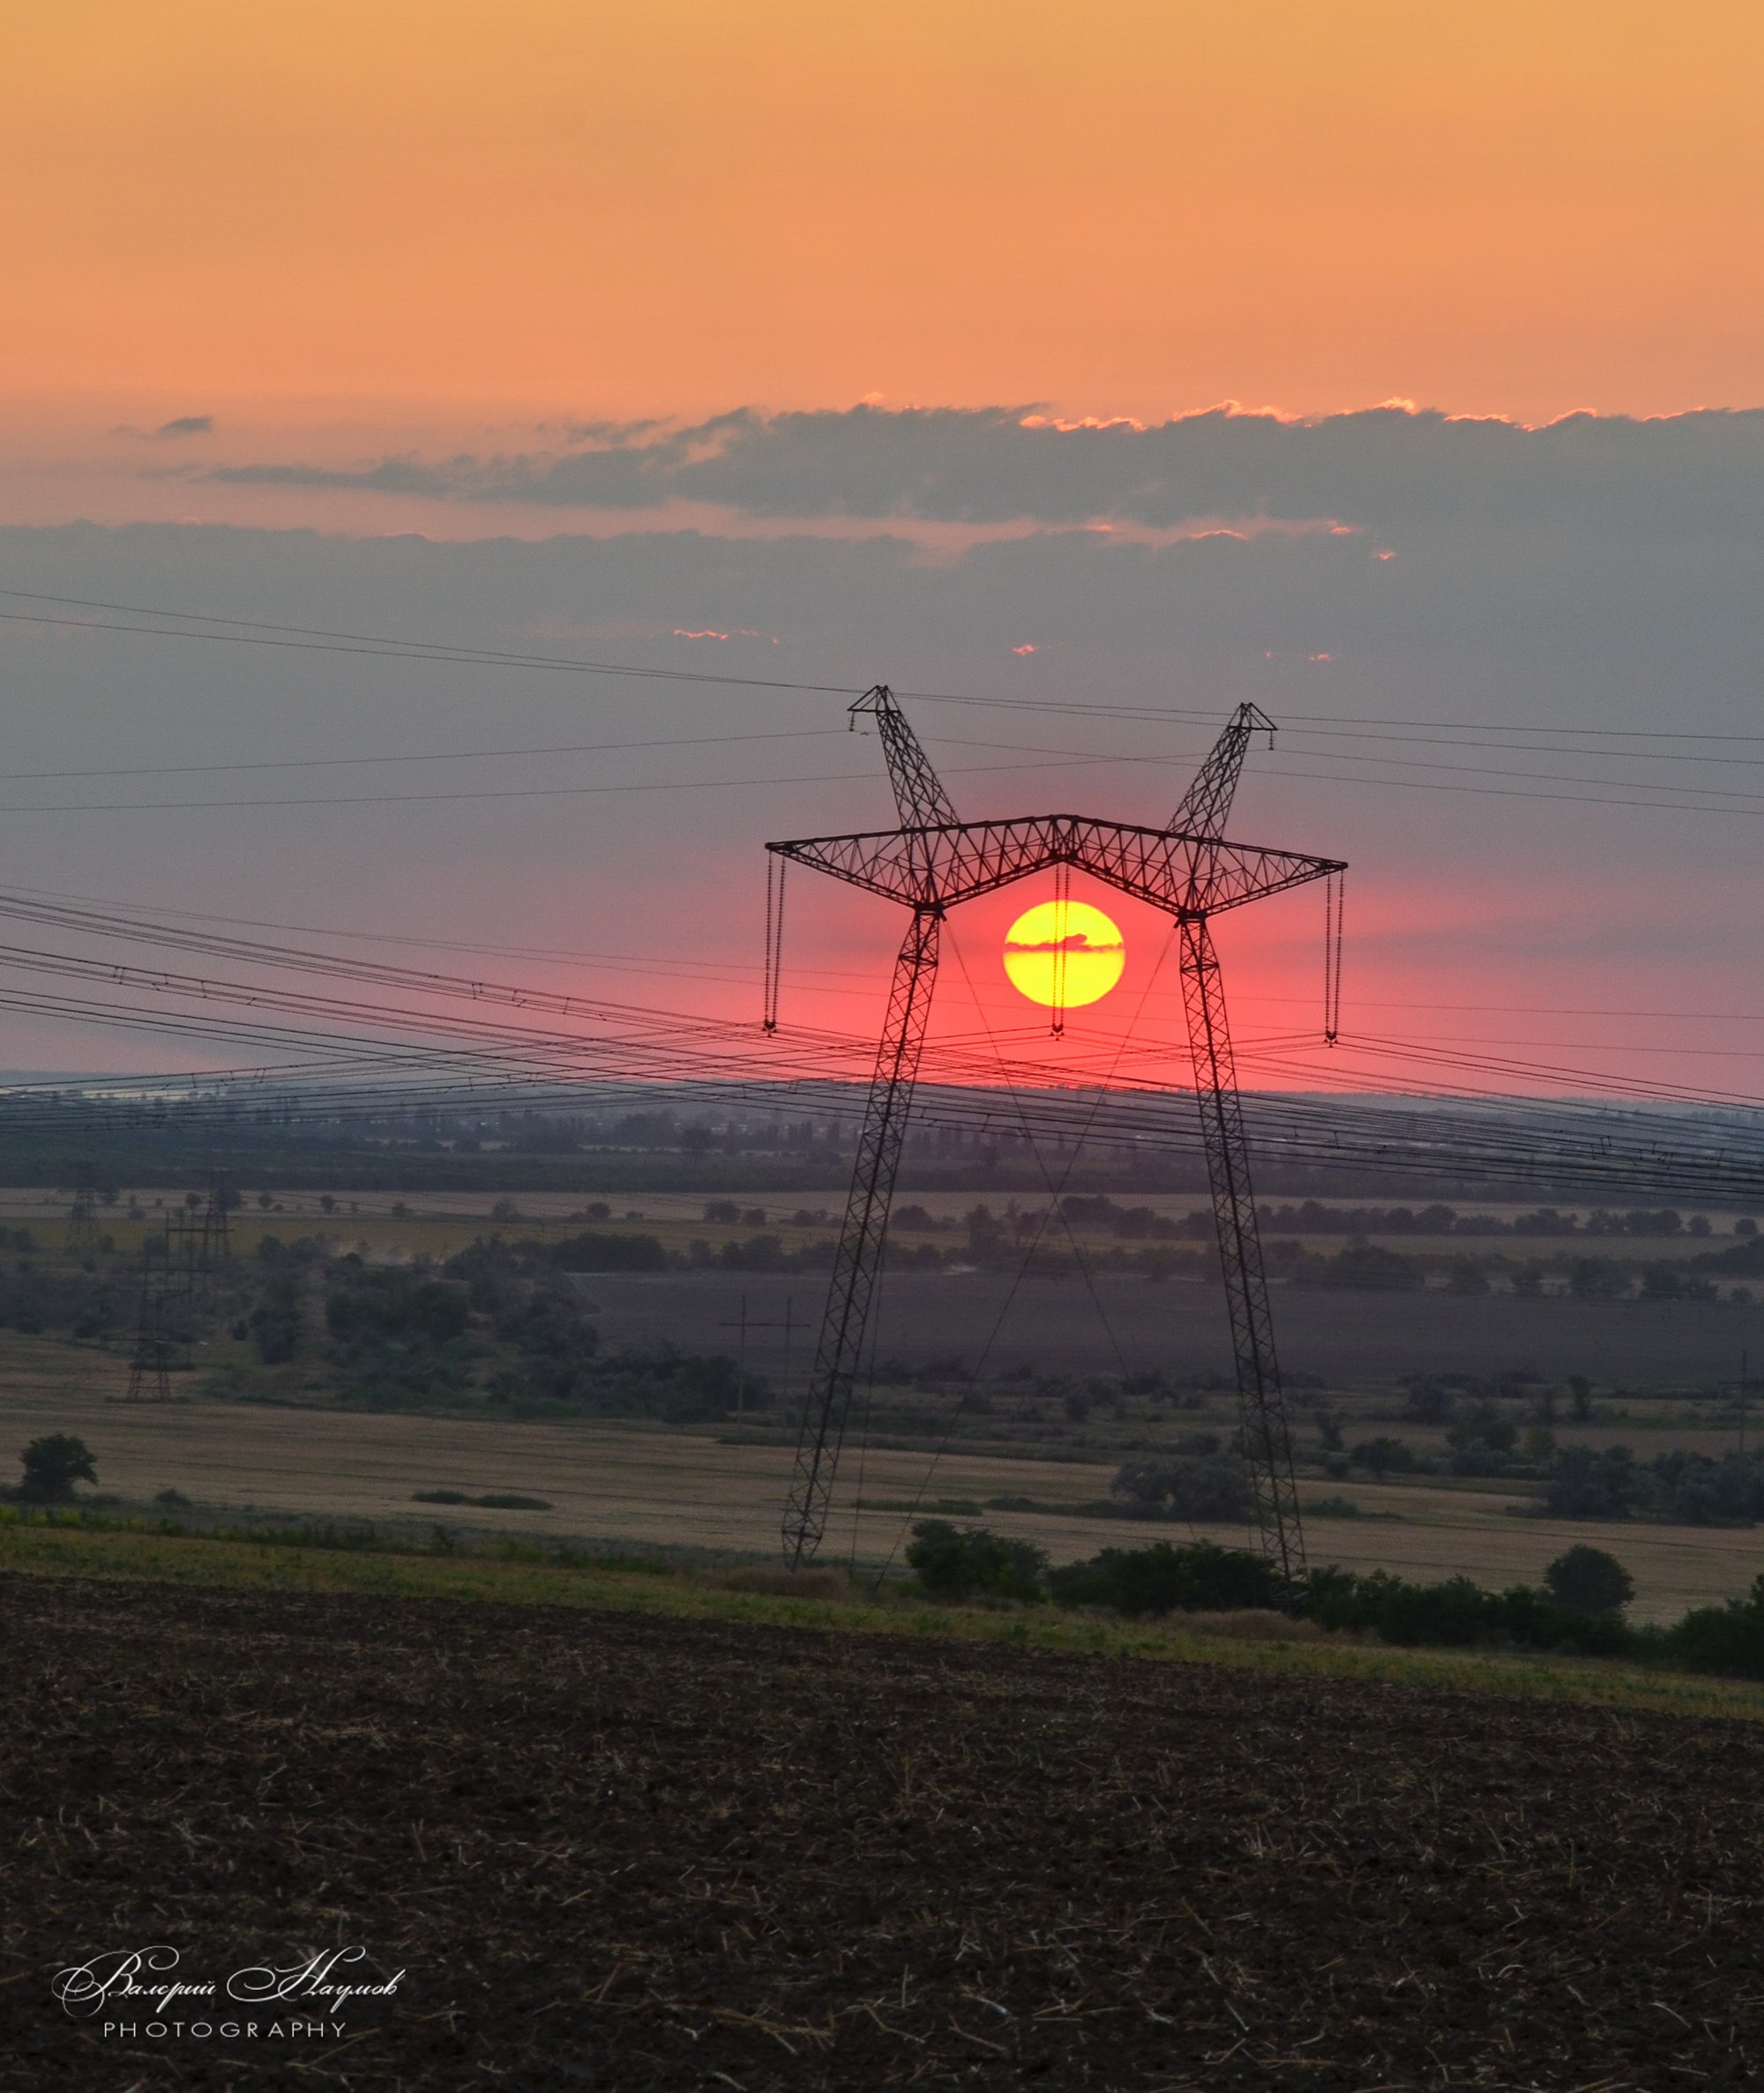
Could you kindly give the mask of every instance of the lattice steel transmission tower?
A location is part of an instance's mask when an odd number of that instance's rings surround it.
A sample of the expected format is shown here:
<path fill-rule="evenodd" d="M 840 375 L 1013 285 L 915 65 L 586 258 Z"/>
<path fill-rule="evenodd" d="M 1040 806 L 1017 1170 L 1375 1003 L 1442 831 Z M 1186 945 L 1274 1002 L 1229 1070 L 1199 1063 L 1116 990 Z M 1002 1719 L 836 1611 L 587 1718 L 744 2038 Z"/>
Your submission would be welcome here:
<path fill-rule="evenodd" d="M 82 1162 L 78 1170 L 71 1200 L 65 1233 L 65 1246 L 69 1252 L 84 1255 L 97 1249 L 101 1238 L 96 1215 L 100 1200 L 93 1165 Z"/>
<path fill-rule="evenodd" d="M 121 1400 L 130 1403 L 172 1402 L 168 1372 L 172 1360 L 173 1342 L 168 1326 L 168 1287 L 165 1274 L 155 1275 L 152 1253 L 144 1250 L 137 1339 L 126 1394 Z"/>
<path fill-rule="evenodd" d="M 231 1198 L 224 1169 L 211 1171 L 206 1203 L 202 1216 L 198 1265 L 204 1273 L 212 1273 L 230 1264 L 231 1251 L 228 1214 Z"/>
<path fill-rule="evenodd" d="M 1275 1356 L 1224 1000 L 1208 921 L 1225 910 L 1346 871 L 1342 862 L 1228 841 L 1222 833 L 1252 734 L 1273 727 L 1254 706 L 1239 706 L 1164 831 L 1059 813 L 980 823 L 960 822 L 892 692 L 878 684 L 849 709 L 876 721 L 901 824 L 896 830 L 768 843 L 778 867 L 767 942 L 766 1024 L 774 1027 L 784 863 L 800 863 L 899 902 L 911 911 L 895 968 L 801 1427 L 782 1531 L 785 1559 L 793 1568 L 813 1556 L 824 1536 L 936 980 L 941 922 L 951 908 L 1050 868 L 1077 868 L 1174 917 L 1181 940 L 1185 1003 L 1232 1332 L 1243 1436 L 1261 1545 L 1289 1585 L 1304 1562 L 1284 1400 Z"/>

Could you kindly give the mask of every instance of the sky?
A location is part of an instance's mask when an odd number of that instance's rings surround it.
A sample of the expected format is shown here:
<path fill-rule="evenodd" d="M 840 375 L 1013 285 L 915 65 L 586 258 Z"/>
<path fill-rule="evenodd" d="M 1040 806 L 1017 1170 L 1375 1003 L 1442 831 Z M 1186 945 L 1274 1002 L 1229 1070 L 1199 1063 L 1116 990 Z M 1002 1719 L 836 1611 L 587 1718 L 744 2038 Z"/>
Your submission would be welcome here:
<path fill-rule="evenodd" d="M 1585 1067 L 1746 1096 L 1760 1091 L 1760 548 L 1764 513 L 1764 243 L 1759 236 L 1764 18 L 1748 5 L 1359 4 L 809 6 L 774 0 L 356 6 L 61 0 L 1 20 L 0 587 L 0 882 L 528 950 L 545 982 L 731 1012 L 755 998 L 765 839 L 887 821 L 877 744 L 845 736 L 842 696 L 883 679 L 902 691 L 963 812 L 1062 808 L 1159 821 L 1232 705 L 1253 699 L 1283 727 L 1250 761 L 1237 823 L 1251 839 L 1349 859 L 1348 1015 L 1410 1058 L 1470 1045 L 1535 1088 Z M 1301 895 L 1221 930 L 1246 1031 L 1357 1079 L 1378 1058 L 1319 1059 L 1320 901 Z M 896 925 L 881 902 L 792 888 L 796 1007 L 854 1032 L 873 1024 Z M 741 678 L 698 684 L 404 660 L 180 635 L 115 603 Z M 952 1028 L 1028 1024 L 999 964 L 1015 895 L 975 908 L 941 995 Z M 1179 1024 L 1154 924 L 1127 912 L 1125 985 L 1047 1057 L 1103 1052 L 1132 1008 L 1153 1032 Z M 118 1042 L 11 1014 L 0 1066 L 115 1066 Z"/>

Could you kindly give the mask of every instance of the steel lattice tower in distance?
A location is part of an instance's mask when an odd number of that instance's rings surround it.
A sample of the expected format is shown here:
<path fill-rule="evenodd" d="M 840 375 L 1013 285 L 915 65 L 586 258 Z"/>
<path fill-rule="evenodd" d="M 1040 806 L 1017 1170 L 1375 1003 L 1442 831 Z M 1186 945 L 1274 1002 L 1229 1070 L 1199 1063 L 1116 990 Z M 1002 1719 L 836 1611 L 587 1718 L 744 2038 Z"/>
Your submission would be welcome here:
<path fill-rule="evenodd" d="M 1166 830 L 1146 828 L 1062 813 L 982 823 L 961 823 L 891 691 L 878 684 L 849 708 L 877 721 L 901 826 L 895 830 L 768 843 L 767 851 L 893 900 L 910 909 L 871 1080 L 800 1431 L 782 1529 L 785 1560 L 794 1568 L 813 1557 L 822 1540 L 861 1356 L 934 987 L 941 923 L 949 908 L 1053 867 L 1077 868 L 1174 917 L 1178 928 L 1190 1043 L 1232 1332 L 1242 1435 L 1260 1544 L 1289 1587 L 1304 1561 L 1284 1399 L 1277 1365 L 1225 1005 L 1208 923 L 1214 915 L 1345 871 L 1342 862 L 1230 841 L 1222 833 L 1252 736 L 1273 726 L 1252 705 L 1237 707 Z M 767 1024 L 774 1022 L 777 943 L 768 938 Z"/>
<path fill-rule="evenodd" d="M 82 1163 L 79 1167 L 70 1207 L 65 1234 L 65 1247 L 71 1253 L 85 1255 L 96 1249 L 100 1240 L 97 1215 L 99 1197 L 93 1164 Z"/>
<path fill-rule="evenodd" d="M 121 1400 L 130 1403 L 148 1402 L 169 1403 L 173 1400 L 168 1378 L 173 1348 L 167 1325 L 167 1283 L 156 1283 L 152 1254 L 144 1249 L 141 1293 L 138 1309 L 137 1341 L 125 1394 Z"/>
<path fill-rule="evenodd" d="M 225 1170 L 218 1170 L 211 1172 L 207 1197 L 202 1217 L 199 1254 L 200 1268 L 206 1274 L 226 1267 L 232 1260 L 228 1216 L 230 1196 Z"/>

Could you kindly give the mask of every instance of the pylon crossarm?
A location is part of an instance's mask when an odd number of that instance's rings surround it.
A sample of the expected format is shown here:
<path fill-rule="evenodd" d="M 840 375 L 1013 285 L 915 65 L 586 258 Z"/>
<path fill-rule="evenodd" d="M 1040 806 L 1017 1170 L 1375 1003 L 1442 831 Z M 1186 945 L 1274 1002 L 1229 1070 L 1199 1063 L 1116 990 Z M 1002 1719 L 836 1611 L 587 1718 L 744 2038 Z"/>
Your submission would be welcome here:
<path fill-rule="evenodd" d="M 1181 928 L 1181 977 L 1232 1342 L 1239 1411 L 1254 1525 L 1262 1546 L 1290 1596 L 1304 1567 L 1304 1546 L 1284 1394 L 1279 1372 L 1250 1173 L 1248 1150 L 1218 961 L 1205 920 L 1185 921 Z"/>
<path fill-rule="evenodd" d="M 868 691 L 848 709 L 854 724 L 859 716 L 874 717 L 883 745 L 885 760 L 903 828 L 920 830 L 955 823 L 959 817 L 916 736 L 888 687 L 880 684 Z"/>
<path fill-rule="evenodd" d="M 953 906 L 1059 864 L 1070 865 L 1169 913 L 1217 913 L 1323 878 L 1343 867 L 1338 862 L 1297 853 L 1058 813 L 1007 820 L 777 841 L 766 846 L 772 852 L 911 907 Z"/>
<path fill-rule="evenodd" d="M 1258 731 L 1267 731 L 1271 744 L 1275 724 L 1252 702 L 1239 705 L 1200 767 L 1168 826 L 1173 830 L 1207 836 L 1220 836 L 1229 816 L 1251 738 Z"/>
<path fill-rule="evenodd" d="M 814 1364 L 804 1399 L 793 1475 L 782 1529 L 784 1559 L 793 1569 L 814 1556 L 822 1540 L 886 1236 L 888 1215 L 926 1030 L 938 954 L 940 918 L 935 910 L 915 910 L 897 959 L 884 1032 L 870 1088 Z"/>

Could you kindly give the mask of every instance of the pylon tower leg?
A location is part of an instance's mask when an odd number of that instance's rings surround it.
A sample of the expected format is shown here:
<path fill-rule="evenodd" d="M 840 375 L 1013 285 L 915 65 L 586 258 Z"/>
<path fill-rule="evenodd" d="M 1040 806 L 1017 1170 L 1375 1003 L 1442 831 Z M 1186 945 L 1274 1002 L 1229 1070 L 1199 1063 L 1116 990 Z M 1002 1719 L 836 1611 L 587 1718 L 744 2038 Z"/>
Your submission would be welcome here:
<path fill-rule="evenodd" d="M 928 1019 L 939 948 L 940 910 L 916 908 L 896 961 L 884 1032 L 870 1088 L 816 1356 L 804 1402 L 794 1471 L 782 1527 L 783 1558 L 793 1569 L 815 1555 L 823 1538 L 834 1476 L 860 1361 Z"/>
<path fill-rule="evenodd" d="M 1222 1268 L 1228 1304 L 1246 1467 L 1261 1547 L 1290 1593 L 1304 1568 L 1304 1555 L 1284 1393 L 1279 1372 L 1250 1173 L 1247 1145 L 1218 961 L 1204 916 L 1181 923 L 1181 976 Z"/>

